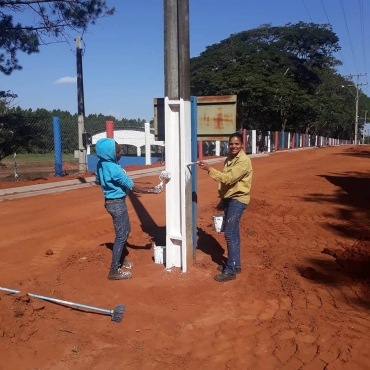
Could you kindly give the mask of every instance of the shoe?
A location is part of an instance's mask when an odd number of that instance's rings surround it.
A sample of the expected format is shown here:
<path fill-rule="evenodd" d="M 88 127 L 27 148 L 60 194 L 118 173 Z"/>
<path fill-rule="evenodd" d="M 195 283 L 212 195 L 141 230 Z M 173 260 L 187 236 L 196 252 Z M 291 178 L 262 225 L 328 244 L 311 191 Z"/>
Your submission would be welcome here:
<path fill-rule="evenodd" d="M 218 271 L 222 272 L 224 271 L 224 267 L 223 265 L 219 265 L 217 268 Z M 242 271 L 241 272 L 241 267 L 238 267 L 234 270 L 236 270 L 236 274 L 240 274 Z"/>
<path fill-rule="evenodd" d="M 122 266 L 122 268 L 131 269 L 135 266 L 134 265 L 132 262 L 129 262 L 125 260 L 122 264 L 121 268 Z"/>
<path fill-rule="evenodd" d="M 123 272 L 119 267 L 117 270 L 111 269 L 108 275 L 108 279 L 111 280 L 123 280 L 130 279 L 132 278 L 132 274 L 129 272 Z"/>
<path fill-rule="evenodd" d="M 231 274 L 224 273 L 216 275 L 215 274 L 214 279 L 218 282 L 226 282 L 231 280 L 235 280 L 236 278 L 236 274 Z"/>

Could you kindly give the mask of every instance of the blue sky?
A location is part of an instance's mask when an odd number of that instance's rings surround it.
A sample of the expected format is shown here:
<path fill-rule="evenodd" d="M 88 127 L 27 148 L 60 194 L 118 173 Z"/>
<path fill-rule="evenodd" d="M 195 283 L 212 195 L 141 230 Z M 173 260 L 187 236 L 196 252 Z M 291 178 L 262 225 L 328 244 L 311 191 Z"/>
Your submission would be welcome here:
<path fill-rule="evenodd" d="M 97 113 L 114 115 L 117 119 L 130 118 L 150 120 L 153 116 L 153 97 L 164 97 L 163 0 L 107 0 L 108 5 L 116 7 L 116 14 L 112 17 L 99 20 L 96 26 L 91 26 L 83 38 L 84 56 L 83 60 L 85 103 L 86 114 Z M 364 21 L 365 15 L 370 14 L 370 1 L 366 0 L 190 0 L 190 43 L 191 57 L 198 56 L 207 46 L 217 43 L 235 33 L 254 28 L 266 23 L 279 26 L 300 21 L 320 23 L 328 23 L 328 18 L 340 40 L 341 52 L 336 56 L 345 63 L 338 71 L 343 75 L 362 73 L 367 73 L 370 61 L 370 49 L 366 43 L 370 35 L 370 25 Z M 18 54 L 23 70 L 14 72 L 9 76 L 1 75 L 1 90 L 11 90 L 18 95 L 18 104 L 23 108 L 38 108 L 67 110 L 74 114 L 77 110 L 75 43 L 73 37 L 78 36 L 73 34 L 70 45 L 66 43 L 41 46 L 41 53 L 32 55 Z M 367 83 L 368 76 L 360 78 L 362 83 Z M 368 95 L 368 88 L 364 85 L 364 91 Z"/>

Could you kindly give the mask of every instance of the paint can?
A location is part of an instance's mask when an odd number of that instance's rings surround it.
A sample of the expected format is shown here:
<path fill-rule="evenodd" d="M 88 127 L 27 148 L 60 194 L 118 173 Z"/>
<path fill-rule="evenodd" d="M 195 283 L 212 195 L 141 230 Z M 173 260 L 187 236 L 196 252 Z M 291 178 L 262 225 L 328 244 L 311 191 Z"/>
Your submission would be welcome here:
<path fill-rule="evenodd" d="M 214 228 L 215 231 L 218 232 L 218 233 L 223 231 L 223 229 L 224 215 L 222 214 L 218 215 L 215 215 L 213 216 Z"/>
<path fill-rule="evenodd" d="M 154 248 L 154 262 L 157 264 L 165 264 L 165 247 L 163 246 L 158 246 L 154 245 L 153 250 Z"/>

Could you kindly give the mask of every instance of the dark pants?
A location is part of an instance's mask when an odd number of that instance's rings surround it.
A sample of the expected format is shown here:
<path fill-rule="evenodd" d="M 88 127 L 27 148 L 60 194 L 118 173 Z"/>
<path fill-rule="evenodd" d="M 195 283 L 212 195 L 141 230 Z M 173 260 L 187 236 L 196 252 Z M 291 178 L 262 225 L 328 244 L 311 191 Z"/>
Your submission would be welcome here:
<path fill-rule="evenodd" d="M 240 249 L 240 220 L 244 211 L 247 207 L 247 205 L 242 203 L 237 200 L 233 199 L 224 199 L 224 211 L 225 215 L 224 222 L 224 229 L 225 237 L 227 244 L 228 253 L 228 257 L 224 272 L 230 274 L 236 274 L 236 268 L 241 268 Z"/>
<path fill-rule="evenodd" d="M 111 269 L 118 269 L 120 265 L 121 258 L 124 248 L 126 248 L 126 241 L 131 230 L 125 197 L 121 199 L 107 200 L 105 202 L 105 207 L 107 211 L 112 217 L 116 235 L 113 247 Z M 127 255 L 127 249 L 126 252 Z"/>

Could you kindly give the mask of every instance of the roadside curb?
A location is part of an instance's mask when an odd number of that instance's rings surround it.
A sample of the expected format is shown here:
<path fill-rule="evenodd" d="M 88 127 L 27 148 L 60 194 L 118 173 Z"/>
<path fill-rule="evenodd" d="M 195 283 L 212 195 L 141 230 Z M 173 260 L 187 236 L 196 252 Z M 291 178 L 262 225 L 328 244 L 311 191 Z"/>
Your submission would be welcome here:
<path fill-rule="evenodd" d="M 0 189 L 0 201 L 10 200 L 42 195 L 64 192 L 65 191 L 80 189 L 95 186 L 95 176 L 90 177 L 70 180 L 60 181 L 45 184 L 29 185 L 18 187 L 4 189 Z M 127 171 L 127 173 L 132 179 L 159 175 L 160 171 L 164 170 L 165 166 L 133 171 Z M 208 159 L 202 159 L 211 164 L 225 161 L 226 156 Z M 264 153 L 248 155 L 251 158 L 261 158 L 269 156 L 271 154 L 279 153 L 279 152 Z M 310 149 L 315 149 L 315 147 L 308 147 L 306 148 L 302 148 L 280 151 L 280 153 L 285 153 L 301 150 Z"/>

